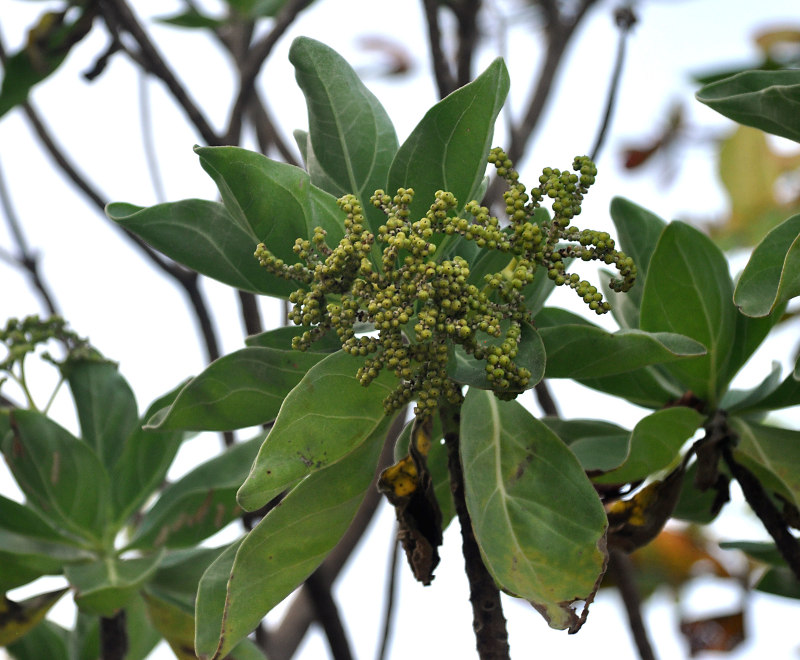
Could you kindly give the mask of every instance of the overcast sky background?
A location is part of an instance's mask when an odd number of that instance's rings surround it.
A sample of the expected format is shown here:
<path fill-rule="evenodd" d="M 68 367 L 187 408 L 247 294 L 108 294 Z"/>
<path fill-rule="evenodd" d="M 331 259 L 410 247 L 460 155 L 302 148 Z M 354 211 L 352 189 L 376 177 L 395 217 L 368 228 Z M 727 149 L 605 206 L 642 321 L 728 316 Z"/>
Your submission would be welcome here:
<path fill-rule="evenodd" d="M 0 119 L 0 165 L 30 243 L 42 256 L 43 273 L 72 327 L 119 364 L 144 410 L 151 400 L 204 368 L 203 351 L 181 293 L 149 267 L 125 239 L 53 171 L 18 110 Z M 655 165 L 634 176 L 621 172 L 619 153 L 623 146 L 655 136 L 673 100 L 683 101 L 694 136 L 720 135 L 732 125 L 694 100 L 690 73 L 757 60 L 753 30 L 800 24 L 797 2 L 789 0 L 655 0 L 639 3 L 613 124 L 600 160 L 597 185 L 589 193 L 578 225 L 614 231 L 607 212 L 611 197 L 622 194 L 665 218 L 709 222 L 726 215 L 726 198 L 716 179 L 712 142 L 700 138 L 678 153 L 682 163 L 672 181 Z M 141 144 L 138 73 L 122 55 L 114 58 L 103 77 L 89 85 L 80 76 L 106 46 L 106 36 L 96 29 L 53 78 L 37 89 L 32 98 L 64 148 L 108 199 L 144 205 L 156 203 Z M 387 108 L 402 142 L 437 96 L 429 72 L 420 2 L 322 0 L 305 13 L 278 45 L 259 81 L 279 123 L 286 131 L 307 126 L 305 104 L 286 56 L 293 36 L 307 35 L 333 46 L 361 72 L 375 71 L 375 57 L 358 47 L 359 37 L 389 34 L 403 41 L 416 58 L 414 72 L 399 80 L 366 75 L 366 82 Z M 603 106 L 616 45 L 610 2 L 605 2 L 588 17 L 569 51 L 527 161 L 520 164 L 523 181 L 532 182 L 544 165 L 566 168 L 574 156 L 590 149 Z M 474 641 L 458 532 L 455 526 L 446 532 L 442 563 L 432 587 L 422 588 L 402 566 L 392 657 L 474 657 Z M 506 599 L 513 658 L 584 656 L 636 659 L 616 594 L 602 594 L 593 606 L 587 625 L 576 637 L 553 631 L 526 603 Z M 392 540 L 393 513 L 383 506 L 375 528 L 338 582 L 341 605 L 358 658 L 373 658 L 379 636 L 388 553 Z M 234 77 L 212 41 L 202 35 L 148 24 L 161 49 L 218 129 L 225 123 Z M 191 146 L 200 141 L 157 82 L 149 83 L 160 168 L 168 200 L 217 197 L 213 182 L 200 168 Z M 476 67 L 478 73 L 504 48 L 512 80 L 509 106 L 514 113 L 526 102 L 529 83 L 538 70 L 542 39 L 532 23 L 507 14 L 509 3 L 487 2 L 491 32 L 484 41 Z M 797 602 L 757 594 L 748 613 L 748 642 L 729 658 L 798 658 Z M 643 414 L 642 410 L 610 400 L 560 380 L 552 384 L 564 416 L 605 417 L 631 428 Z M 685 657 L 685 643 L 676 636 L 677 618 L 669 593 L 658 593 L 647 605 L 647 617 L 659 658 Z M 0 319 L 43 311 L 23 275 L 0 261 Z M 53 3 L 0 0 L 0 33 L 7 51 L 15 52 L 39 12 Z M 228 288 L 208 281 L 203 286 L 219 318 L 224 353 L 243 346 L 237 301 Z M 753 385 L 768 372 L 773 359 L 787 363 L 797 323 L 759 353 L 739 385 Z M 739 593 L 706 582 L 687 603 L 695 614 L 725 611 L 738 605 Z M 716 528 L 726 538 L 759 538 L 759 530 L 734 503 Z M 173 478 L 218 449 L 218 437 L 202 436 L 185 443 Z M 141 18 L 176 12 L 181 2 L 138 0 L 134 5 Z M 52 412 L 66 427 L 76 428 L 69 398 L 64 391 Z M 301 659 L 326 657 L 325 640 L 317 634 L 308 637 Z M 265 301 L 266 323 L 273 327 L 281 323 L 277 306 Z M 781 414 L 785 425 L 800 430 L 800 414 L 796 408 Z M 2 466 L 0 493 L 19 497 Z M 67 626 L 72 615 L 66 600 L 54 615 Z M 556 302 L 582 312 L 573 295 L 560 295 Z M 0 227 L 0 246 L 12 245 L 5 224 Z M 504 145 L 505 127 L 501 120 L 493 143 Z M 47 372 L 31 368 L 32 377 L 48 378 Z M 521 400 L 536 411 L 531 394 Z M 744 263 L 734 258 L 734 273 Z M 505 47 L 496 35 L 506 32 Z M 172 657 L 161 648 L 156 657 Z"/>

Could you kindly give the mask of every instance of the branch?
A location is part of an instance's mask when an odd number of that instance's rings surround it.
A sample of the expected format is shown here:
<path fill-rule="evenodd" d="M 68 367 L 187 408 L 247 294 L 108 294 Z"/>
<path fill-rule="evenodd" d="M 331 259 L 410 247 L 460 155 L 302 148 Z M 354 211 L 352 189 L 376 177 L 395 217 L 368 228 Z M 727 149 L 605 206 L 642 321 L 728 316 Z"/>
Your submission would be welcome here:
<path fill-rule="evenodd" d="M 722 455 L 733 477 L 738 481 L 746 500 L 763 524 L 765 528 L 776 543 L 777 548 L 798 580 L 800 580 L 800 542 L 789 530 L 780 512 L 770 499 L 757 477 L 745 467 L 735 460 L 729 446 L 722 447 Z"/>
<path fill-rule="evenodd" d="M 184 111 L 190 121 L 208 145 L 220 145 L 222 142 L 202 112 L 189 95 L 140 24 L 125 0 L 100 0 L 99 4 L 107 23 L 113 34 L 116 28 L 122 28 L 132 36 L 139 48 L 142 62 L 146 70 L 163 81 L 178 104 Z"/>
<path fill-rule="evenodd" d="M 428 36 L 434 73 L 440 99 L 443 98 L 456 88 L 456 82 L 446 58 L 442 49 L 442 42 L 441 31 L 438 16 L 438 10 L 440 3 L 436 0 L 423 0 L 423 4 L 428 28 Z"/>
<path fill-rule="evenodd" d="M 613 572 L 628 618 L 630 629 L 640 656 L 641 660 L 656 660 L 643 619 L 641 609 L 641 600 L 635 578 L 635 569 L 627 553 L 616 549 L 610 549 L 610 555 L 611 561 L 610 566 Z"/>
<path fill-rule="evenodd" d="M 331 594 L 331 584 L 327 584 L 325 580 L 316 570 L 305 582 L 305 586 L 308 590 L 314 606 L 316 619 L 321 623 L 326 635 L 332 655 L 335 660 L 352 660 L 353 657 L 348 639 L 336 604 Z"/>
<path fill-rule="evenodd" d="M 314 0 L 288 0 L 276 17 L 272 29 L 250 48 L 244 60 L 240 63 L 239 91 L 230 115 L 226 137 L 230 141 L 235 141 L 241 131 L 242 119 L 249 102 L 255 92 L 255 82 L 263 64 L 280 38 L 294 21 L 301 11 L 307 7 Z"/>
<path fill-rule="evenodd" d="M 399 552 L 399 544 L 396 537 L 391 547 L 389 566 L 387 574 L 386 602 L 384 616 L 384 622 L 381 635 L 381 641 L 377 656 L 377 660 L 385 660 L 388 648 L 388 644 L 391 634 L 394 607 L 396 596 L 397 571 Z"/>
<path fill-rule="evenodd" d="M 472 61 L 475 47 L 478 41 L 477 18 L 481 4 L 481 0 L 463 0 L 459 4 L 454 3 L 449 5 L 456 15 L 459 27 L 458 34 L 458 49 L 456 58 L 457 84 L 460 88 L 472 81 Z"/>
<path fill-rule="evenodd" d="M 110 618 L 104 617 L 100 618 L 99 632 L 100 642 L 100 660 L 124 660 L 127 654 L 129 645 L 126 624 L 126 614 L 123 608 L 117 614 Z"/>
<path fill-rule="evenodd" d="M 543 379 L 537 383 L 534 389 L 538 403 L 545 415 L 551 417 L 560 417 L 559 410 L 547 384 L 546 380 Z"/>
<path fill-rule="evenodd" d="M 499 590 L 483 562 L 477 542 L 475 538 L 465 500 L 463 472 L 459 453 L 460 437 L 460 406 L 447 405 L 440 407 L 440 414 L 448 456 L 448 467 L 450 475 L 451 491 L 461 530 L 463 555 L 465 560 L 465 569 L 470 587 L 470 600 L 473 611 L 473 628 L 476 638 L 476 646 L 481 660 L 510 660 L 508 638 Z"/>
<path fill-rule="evenodd" d="M 15 211 L 2 169 L 0 169 L 0 201 L 9 229 L 17 248 L 18 255 L 6 254 L 10 264 L 21 268 L 27 272 L 35 289 L 39 294 L 50 315 L 55 315 L 59 313 L 55 302 L 55 298 L 39 272 L 39 262 L 38 255 L 30 250 L 24 235 L 21 224 Z"/>
<path fill-rule="evenodd" d="M 615 12 L 615 22 L 619 29 L 619 33 L 616 57 L 609 87 L 604 116 L 593 146 L 589 153 L 591 160 L 597 163 L 598 156 L 604 142 L 614 108 L 624 62 L 628 37 L 633 26 L 638 21 L 631 6 L 619 7 Z"/>

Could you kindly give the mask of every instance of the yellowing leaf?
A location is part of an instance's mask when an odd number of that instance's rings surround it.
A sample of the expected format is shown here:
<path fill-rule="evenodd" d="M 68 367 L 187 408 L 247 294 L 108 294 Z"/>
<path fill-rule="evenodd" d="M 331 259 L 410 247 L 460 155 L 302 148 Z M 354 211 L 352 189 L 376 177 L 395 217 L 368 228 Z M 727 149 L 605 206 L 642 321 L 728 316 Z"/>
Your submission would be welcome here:
<path fill-rule="evenodd" d="M 4 596 L 0 604 L 0 647 L 4 647 L 18 640 L 38 624 L 44 617 L 50 609 L 61 597 L 67 590 L 66 588 L 38 595 L 20 602 L 12 601 Z"/>

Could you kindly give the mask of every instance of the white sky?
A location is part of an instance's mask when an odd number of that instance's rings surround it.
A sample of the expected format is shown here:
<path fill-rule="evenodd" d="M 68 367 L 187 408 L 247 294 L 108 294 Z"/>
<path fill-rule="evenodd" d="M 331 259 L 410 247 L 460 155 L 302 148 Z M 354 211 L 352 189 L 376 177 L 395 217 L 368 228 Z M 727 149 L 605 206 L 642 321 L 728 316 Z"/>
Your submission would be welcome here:
<path fill-rule="evenodd" d="M 181 293 L 149 268 L 123 238 L 56 175 L 33 139 L 20 111 L 0 118 L 0 162 L 30 242 L 42 255 L 43 272 L 71 326 L 116 361 L 134 388 L 142 410 L 154 398 L 203 368 L 203 354 Z M 629 141 L 653 136 L 673 99 L 684 101 L 691 125 L 724 132 L 731 124 L 695 101 L 689 73 L 752 60 L 756 52 L 751 38 L 754 28 L 798 23 L 796 2 L 784 0 L 756 3 L 745 0 L 662 0 L 643 3 L 631 38 L 615 119 L 600 161 L 598 182 L 587 198 L 579 225 L 613 230 L 606 210 L 614 195 L 625 196 L 666 218 L 714 219 L 725 214 L 725 198 L 715 179 L 711 145 L 702 142 L 678 153 L 684 161 L 675 182 L 666 187 L 656 167 L 622 179 L 617 152 Z M 107 72 L 92 85 L 79 78 L 106 46 L 106 37 L 96 30 L 59 72 L 32 95 L 57 138 L 108 199 L 146 205 L 156 202 L 141 149 L 137 73 L 122 55 L 114 58 Z M 359 35 L 397 34 L 417 56 L 417 72 L 402 81 L 366 80 L 390 113 L 402 141 L 436 97 L 427 69 L 427 49 L 418 2 L 400 3 L 383 0 L 364 2 L 323 0 L 303 16 L 279 44 L 261 79 L 278 121 L 286 131 L 306 127 L 304 102 L 286 55 L 293 36 L 309 35 L 334 47 L 357 67 L 369 68 L 370 56 L 355 46 Z M 561 71 L 556 90 L 522 170 L 522 181 L 532 181 L 544 165 L 563 167 L 590 148 L 605 95 L 617 40 L 607 1 L 586 20 Z M 474 641 L 457 529 L 447 532 L 441 565 L 430 589 L 416 585 L 403 565 L 391 657 L 474 657 Z M 527 604 L 506 600 L 513 658 L 578 656 L 636 658 L 615 593 L 600 596 L 584 629 L 574 637 L 551 630 Z M 392 534 L 392 513 L 385 507 L 373 532 L 338 583 L 340 600 L 358 658 L 373 657 L 377 643 L 387 554 Z M 152 26 L 154 37 L 216 127 L 222 127 L 233 88 L 231 70 L 220 60 L 212 42 L 196 34 Z M 217 192 L 190 148 L 199 141 L 157 83 L 151 83 L 156 139 L 168 201 L 189 197 L 214 198 Z M 729 658 L 762 658 L 766 648 L 773 658 L 796 658 L 800 641 L 792 622 L 800 611 L 795 602 L 758 595 L 749 613 L 749 642 Z M 528 24 L 512 19 L 508 39 L 508 64 L 512 77 L 510 107 L 519 109 L 539 63 L 541 37 Z M 647 616 L 659 658 L 683 657 L 686 649 L 676 635 L 676 616 L 668 594 L 660 594 L 648 605 Z M 0 262 L 0 319 L 42 311 L 22 275 Z M 51 3 L 0 0 L 0 32 L 8 52 L 17 49 L 35 16 Z M 236 299 L 227 288 L 208 281 L 205 288 L 220 321 L 224 352 L 243 346 Z M 584 390 L 559 380 L 553 386 L 565 416 L 609 416 L 609 399 L 597 396 L 581 399 L 581 413 L 566 398 Z M 726 610 L 736 604 L 738 596 L 707 584 L 690 603 L 699 612 Z M 763 350 L 742 386 L 753 384 L 768 371 L 771 359 L 785 360 L 795 326 L 782 341 Z M 179 460 L 182 472 L 219 446 L 216 437 L 189 441 Z M 169 14 L 181 4 L 173 1 L 138 0 L 135 10 L 145 17 Z M 720 527 L 731 537 L 757 533 L 742 515 L 730 515 Z M 614 401 L 612 420 L 632 427 L 642 412 Z M 311 635 L 301 658 L 324 658 L 324 639 Z M 67 395 L 53 410 L 65 425 L 74 427 Z M 497 54 L 497 41 L 489 37 L 481 54 L 479 70 Z M 265 305 L 268 326 L 280 324 L 275 305 Z M 784 416 L 791 428 L 800 428 L 797 410 Z M 6 474 L 0 473 L 2 493 L 13 493 Z M 1 226 L 0 245 L 10 245 L 7 229 Z M 501 125 L 494 143 L 504 144 Z M 569 296 L 558 298 L 562 304 L 574 304 Z M 496 0 L 489 7 L 506 6 Z"/>

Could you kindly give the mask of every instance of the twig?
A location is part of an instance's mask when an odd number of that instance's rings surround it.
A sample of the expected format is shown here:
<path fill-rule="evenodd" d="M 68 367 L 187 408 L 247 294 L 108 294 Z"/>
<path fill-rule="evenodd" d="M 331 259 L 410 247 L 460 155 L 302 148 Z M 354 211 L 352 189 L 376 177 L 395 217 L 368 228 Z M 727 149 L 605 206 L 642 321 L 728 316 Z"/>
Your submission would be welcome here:
<path fill-rule="evenodd" d="M 455 13 L 458 21 L 458 48 L 456 57 L 457 83 L 459 87 L 468 84 L 472 79 L 472 63 L 474 51 L 478 41 L 477 18 L 481 5 L 481 0 L 465 0 L 460 3 L 449 5 Z"/>
<path fill-rule="evenodd" d="M 146 70 L 158 77 L 165 84 L 176 101 L 184 111 L 190 121 L 208 145 L 218 145 L 222 143 L 203 113 L 194 102 L 153 43 L 125 0 L 100 0 L 99 4 L 113 34 L 113 27 L 115 23 L 129 33 L 137 44 Z"/>
<path fill-rule="evenodd" d="M 397 571 L 399 552 L 399 543 L 395 537 L 390 552 L 390 559 L 387 574 L 386 602 L 385 607 L 383 628 L 381 634 L 381 640 L 377 656 L 377 660 L 385 660 L 391 634 L 394 606 L 396 598 Z"/>
<path fill-rule="evenodd" d="M 100 660 L 123 660 L 127 654 L 128 650 L 128 638 L 126 624 L 126 617 L 125 610 L 121 609 L 117 614 L 112 617 L 101 617 L 99 626 L 100 648 Z"/>
<path fill-rule="evenodd" d="M 464 480 L 459 451 L 460 437 L 459 429 L 460 419 L 460 407 L 449 404 L 440 408 L 440 414 L 448 458 L 448 467 L 454 504 L 461 530 L 462 540 L 462 549 L 465 561 L 465 569 L 470 587 L 470 600 L 473 611 L 473 625 L 478 653 L 481 660 L 509 660 L 509 648 L 505 617 L 503 613 L 499 590 L 483 562 L 472 527 L 471 520 L 465 501 Z"/>
<path fill-rule="evenodd" d="M 142 146 L 157 202 L 162 203 L 167 200 L 158 163 L 153 132 L 152 117 L 148 82 L 146 72 L 140 70 L 138 79 L 139 87 L 139 105 L 140 125 L 142 136 Z"/>
<path fill-rule="evenodd" d="M 257 334 L 263 332 L 263 326 L 261 316 L 256 297 L 251 293 L 245 291 L 239 290 L 238 295 L 240 303 L 240 310 L 245 327 L 245 331 L 248 336 Z"/>
<path fill-rule="evenodd" d="M 734 459 L 730 447 L 726 445 L 722 449 L 722 456 L 732 475 L 739 483 L 746 500 L 763 524 L 765 528 L 775 542 L 777 548 L 798 580 L 800 580 L 800 543 L 789 530 L 780 512 L 772 502 L 761 484 L 752 472 Z"/>
<path fill-rule="evenodd" d="M 615 13 L 615 22 L 619 29 L 619 33 L 616 56 L 607 97 L 604 115 L 592 148 L 589 153 L 592 160 L 596 163 L 606 136 L 615 104 L 620 82 L 626 51 L 628 36 L 637 19 L 631 6 L 618 7 Z"/>
<path fill-rule="evenodd" d="M 266 155 L 269 150 L 269 146 L 273 145 L 286 163 L 300 167 L 300 162 L 295 154 L 290 148 L 277 129 L 268 110 L 265 102 L 261 99 L 256 91 L 248 106 L 248 116 L 254 127 L 260 150 Z"/>
<path fill-rule="evenodd" d="M 640 656 L 641 660 L 656 660 L 646 627 L 642 616 L 641 605 L 641 599 L 635 579 L 634 568 L 629 556 L 625 552 L 615 549 L 610 549 L 611 565 L 618 588 L 623 601 L 632 635 Z"/>
<path fill-rule="evenodd" d="M 456 82 L 443 51 L 441 42 L 442 38 L 438 15 L 440 3 L 435 0 L 422 0 L 425 12 L 434 75 L 437 85 L 439 97 L 443 98 L 456 88 Z"/>
<path fill-rule="evenodd" d="M 314 605 L 316 619 L 322 624 L 334 660 L 352 660 L 352 654 L 349 642 L 336 604 L 331 594 L 331 584 L 327 584 L 325 580 L 316 570 L 306 581 L 305 585 L 308 590 Z"/>
<path fill-rule="evenodd" d="M 58 311 L 55 299 L 41 275 L 39 271 L 39 261 L 37 255 L 30 250 L 23 232 L 21 224 L 15 211 L 2 169 L 0 167 L 0 203 L 10 231 L 17 248 L 18 253 L 17 257 L 8 252 L 8 258 L 11 264 L 20 267 L 28 273 L 34 288 L 40 295 L 44 304 L 50 315 L 57 315 Z"/>
<path fill-rule="evenodd" d="M 226 136 L 229 141 L 235 141 L 241 130 L 243 115 L 255 90 L 255 82 L 263 64 L 280 38 L 294 21 L 301 11 L 307 7 L 314 0 L 288 0 L 276 17 L 272 29 L 258 41 L 251 46 L 244 61 L 240 64 L 239 91 L 230 114 Z"/>
<path fill-rule="evenodd" d="M 555 401 L 545 380 L 540 380 L 535 387 L 535 392 L 539 405 L 546 416 L 553 417 L 561 417 Z"/>

